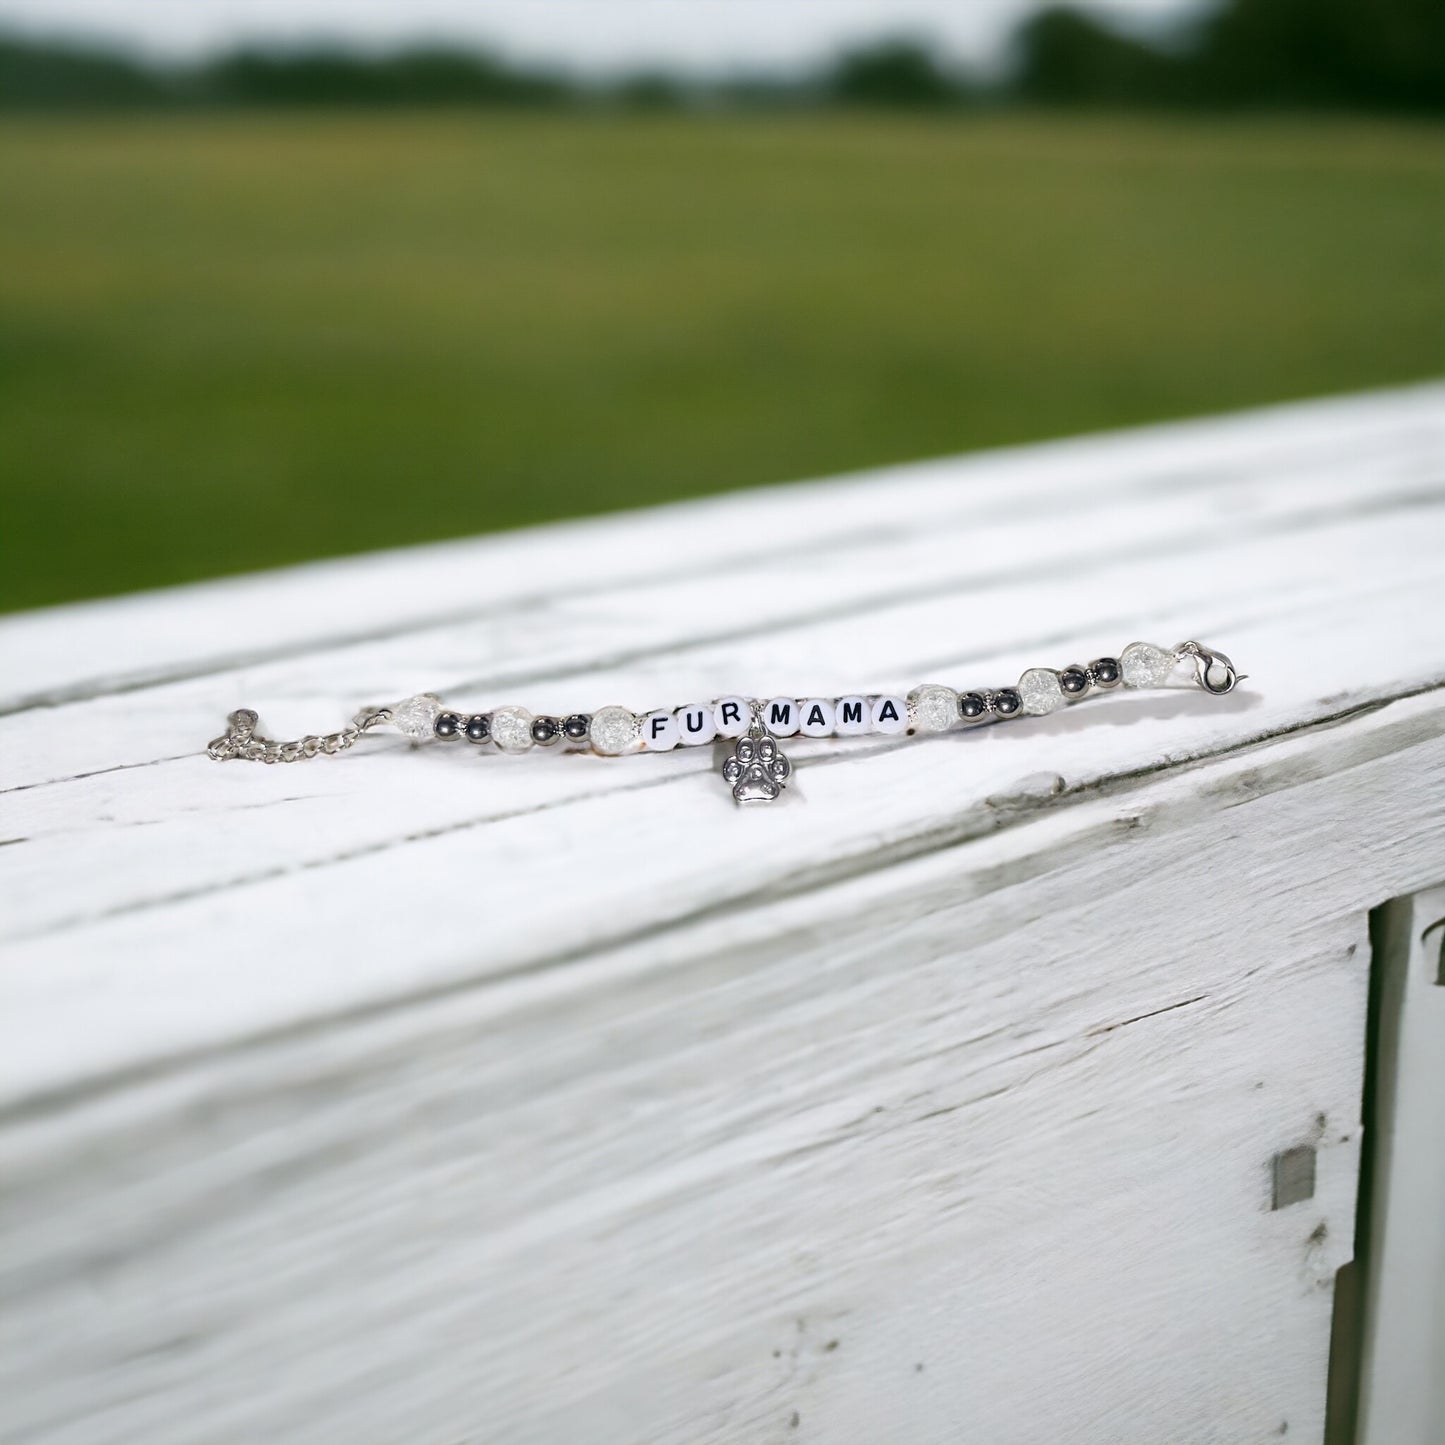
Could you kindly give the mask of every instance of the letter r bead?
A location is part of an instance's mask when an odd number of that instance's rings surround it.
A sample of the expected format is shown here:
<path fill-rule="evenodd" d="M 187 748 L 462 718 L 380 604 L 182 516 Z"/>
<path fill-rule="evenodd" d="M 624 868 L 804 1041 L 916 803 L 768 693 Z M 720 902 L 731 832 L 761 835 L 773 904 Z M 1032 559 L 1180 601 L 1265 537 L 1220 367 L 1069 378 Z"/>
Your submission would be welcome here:
<path fill-rule="evenodd" d="M 714 711 L 716 731 L 718 736 L 726 738 L 740 737 L 747 731 L 751 718 L 751 706 L 746 699 L 739 697 L 725 697 L 718 702 Z"/>

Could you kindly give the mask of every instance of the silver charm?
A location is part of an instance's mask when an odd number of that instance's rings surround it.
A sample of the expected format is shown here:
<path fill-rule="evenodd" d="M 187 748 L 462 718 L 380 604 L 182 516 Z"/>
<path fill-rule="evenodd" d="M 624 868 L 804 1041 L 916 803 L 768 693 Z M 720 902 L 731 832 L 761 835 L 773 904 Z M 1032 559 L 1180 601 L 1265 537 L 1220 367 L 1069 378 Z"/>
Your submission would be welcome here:
<path fill-rule="evenodd" d="M 761 720 L 761 704 L 754 702 L 748 732 L 739 738 L 732 753 L 723 764 L 722 777 L 732 788 L 733 798 L 739 803 L 775 801 L 780 797 L 792 770 L 791 765 L 780 749 L 778 741 Z"/>

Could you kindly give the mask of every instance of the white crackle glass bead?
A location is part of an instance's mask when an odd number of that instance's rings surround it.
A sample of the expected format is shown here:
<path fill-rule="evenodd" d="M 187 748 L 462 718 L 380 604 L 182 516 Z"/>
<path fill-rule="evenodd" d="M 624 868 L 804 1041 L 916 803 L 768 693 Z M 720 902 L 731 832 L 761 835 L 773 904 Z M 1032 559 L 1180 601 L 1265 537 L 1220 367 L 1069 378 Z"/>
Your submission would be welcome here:
<path fill-rule="evenodd" d="M 1031 715 L 1045 715 L 1064 707 L 1067 701 L 1057 675 L 1052 669 L 1036 668 L 1026 671 L 1020 678 L 1018 687 L 1023 713 Z"/>
<path fill-rule="evenodd" d="M 679 733 L 676 720 L 671 713 L 664 711 L 657 711 L 643 719 L 641 733 L 644 748 L 653 751 L 666 751 L 675 748 L 679 741 Z"/>
<path fill-rule="evenodd" d="M 944 685 L 926 684 L 914 689 L 909 695 L 910 712 L 913 725 L 919 732 L 941 732 L 950 728 L 959 720 L 958 695 L 955 690 Z"/>
<path fill-rule="evenodd" d="M 1120 655 L 1121 676 L 1125 686 L 1138 688 L 1159 687 L 1168 682 L 1175 670 L 1178 660 L 1175 653 L 1161 649 L 1148 643 L 1136 642 L 1128 645 Z"/>
<path fill-rule="evenodd" d="M 682 744 L 693 746 L 709 743 L 717 736 L 716 724 L 712 708 L 701 703 L 679 709 L 675 716 Z"/>
<path fill-rule="evenodd" d="M 849 696 L 838 699 L 836 706 L 836 717 L 835 728 L 839 735 L 855 735 L 868 732 L 872 725 L 871 709 L 867 699 L 860 696 Z"/>
<path fill-rule="evenodd" d="M 799 704 L 795 699 L 775 698 L 764 704 L 762 719 L 767 729 L 777 737 L 789 737 L 797 734 L 800 724 Z"/>
<path fill-rule="evenodd" d="M 638 720 L 630 710 L 620 706 L 612 705 L 601 708 L 593 714 L 589 728 L 589 736 L 594 750 L 605 755 L 616 756 L 632 750 L 639 740 Z"/>
<path fill-rule="evenodd" d="M 874 732 L 881 734 L 899 734 L 907 729 L 909 718 L 909 708 L 907 700 L 899 696 L 885 695 L 875 699 L 872 709 L 871 727 Z"/>
<path fill-rule="evenodd" d="M 398 731 L 414 741 L 423 741 L 433 737 L 435 720 L 445 708 L 438 698 L 429 693 L 412 697 L 396 704 L 391 709 L 391 721 Z"/>
<path fill-rule="evenodd" d="M 751 706 L 747 699 L 739 697 L 727 697 L 719 700 L 714 709 L 714 721 L 717 736 L 728 738 L 739 737 L 748 730 L 751 718 Z"/>
<path fill-rule="evenodd" d="M 835 724 L 835 713 L 833 704 L 829 699 L 812 698 L 799 701 L 800 719 L 800 731 L 804 736 L 813 737 L 829 736 L 833 731 Z"/>
<path fill-rule="evenodd" d="M 509 706 L 494 710 L 491 719 L 491 737 L 497 747 L 504 752 L 513 753 L 526 752 L 533 744 L 531 729 L 533 715 L 523 707 Z"/>

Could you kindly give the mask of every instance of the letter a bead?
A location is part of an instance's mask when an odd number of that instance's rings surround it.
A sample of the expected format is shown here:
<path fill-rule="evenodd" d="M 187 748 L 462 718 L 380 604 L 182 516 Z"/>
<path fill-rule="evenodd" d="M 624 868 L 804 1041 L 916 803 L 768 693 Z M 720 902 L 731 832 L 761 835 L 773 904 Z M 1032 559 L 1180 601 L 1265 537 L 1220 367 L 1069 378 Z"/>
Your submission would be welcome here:
<path fill-rule="evenodd" d="M 908 706 L 906 700 L 898 696 L 885 695 L 875 699 L 873 706 L 871 723 L 873 732 L 884 734 L 901 734 L 908 727 Z"/>
<path fill-rule="evenodd" d="M 800 730 L 804 736 L 821 737 L 829 735 L 833 732 L 835 721 L 834 707 L 830 700 L 818 698 L 802 700 L 799 705 L 801 717 Z"/>

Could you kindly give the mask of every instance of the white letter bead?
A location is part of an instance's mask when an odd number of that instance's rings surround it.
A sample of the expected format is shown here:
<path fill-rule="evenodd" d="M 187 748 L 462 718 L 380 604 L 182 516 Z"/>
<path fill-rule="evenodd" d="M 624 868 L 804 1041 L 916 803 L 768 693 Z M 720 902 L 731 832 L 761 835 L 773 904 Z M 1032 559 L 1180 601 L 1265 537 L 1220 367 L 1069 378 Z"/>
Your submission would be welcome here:
<path fill-rule="evenodd" d="M 775 698 L 764 705 L 762 717 L 763 725 L 777 737 L 788 737 L 797 734 L 800 721 L 799 708 L 795 699 Z"/>
<path fill-rule="evenodd" d="M 829 699 L 814 698 L 800 701 L 800 730 L 804 736 L 815 737 L 829 736 L 833 731 L 835 722 L 835 714 L 833 704 Z"/>
<path fill-rule="evenodd" d="M 871 709 L 867 699 L 860 696 L 847 696 L 839 699 L 836 706 L 836 732 L 841 735 L 855 735 L 868 732 L 872 725 Z"/>
<path fill-rule="evenodd" d="M 679 729 L 676 721 L 671 713 L 662 711 L 652 713 L 642 720 L 642 740 L 646 750 L 663 751 L 675 748 L 679 740 Z"/>
<path fill-rule="evenodd" d="M 675 716 L 681 742 L 685 745 L 699 745 L 712 742 L 716 735 L 716 725 L 712 708 L 701 703 L 679 709 Z"/>
<path fill-rule="evenodd" d="M 872 710 L 871 726 L 873 731 L 882 734 L 896 734 L 904 732 L 908 725 L 908 705 L 905 699 L 897 696 L 885 696 L 876 697 Z"/>
<path fill-rule="evenodd" d="M 726 738 L 741 737 L 748 729 L 751 718 L 751 705 L 747 700 L 740 697 L 729 697 L 719 700 L 714 711 L 715 726 L 717 735 Z"/>

